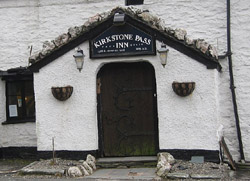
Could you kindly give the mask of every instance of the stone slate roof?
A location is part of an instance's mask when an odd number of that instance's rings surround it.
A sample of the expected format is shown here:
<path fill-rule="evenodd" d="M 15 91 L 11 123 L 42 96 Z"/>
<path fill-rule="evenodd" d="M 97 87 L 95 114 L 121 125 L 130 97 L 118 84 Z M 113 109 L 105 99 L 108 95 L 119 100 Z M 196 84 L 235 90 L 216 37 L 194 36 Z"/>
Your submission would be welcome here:
<path fill-rule="evenodd" d="M 220 71 L 221 67 L 218 61 L 218 55 L 215 47 L 211 45 L 202 39 L 191 39 L 187 37 L 187 32 L 182 29 L 173 29 L 165 26 L 164 21 L 152 14 L 147 10 L 143 10 L 132 7 L 116 7 L 110 11 L 99 14 L 89 18 L 82 26 L 78 26 L 69 28 L 67 33 L 65 33 L 59 36 L 54 40 L 44 42 L 43 47 L 41 51 L 35 53 L 29 57 L 30 69 L 35 72 L 38 72 L 40 68 L 46 65 L 55 59 L 79 45 L 85 41 L 90 39 L 96 36 L 102 32 L 113 24 L 113 17 L 116 12 L 121 11 L 126 14 L 126 22 L 128 21 L 144 31 L 146 31 L 152 35 L 157 39 L 185 54 L 194 59 L 206 65 L 210 69 L 216 68 Z"/>

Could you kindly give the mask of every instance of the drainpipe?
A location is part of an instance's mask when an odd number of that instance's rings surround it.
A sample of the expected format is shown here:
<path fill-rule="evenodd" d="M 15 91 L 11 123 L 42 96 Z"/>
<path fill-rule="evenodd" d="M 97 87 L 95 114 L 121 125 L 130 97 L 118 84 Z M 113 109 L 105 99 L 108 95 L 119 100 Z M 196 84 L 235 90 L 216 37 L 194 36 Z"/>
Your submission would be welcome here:
<path fill-rule="evenodd" d="M 233 105 L 235 118 L 237 133 L 238 140 L 239 144 L 240 155 L 241 157 L 241 161 L 245 161 L 245 159 L 243 149 L 242 138 L 241 134 L 240 123 L 239 118 L 237 105 L 236 98 L 235 90 L 234 81 L 233 71 L 232 60 L 231 43 L 231 13 L 230 0 L 227 0 L 227 51 L 226 55 L 228 58 L 229 67 L 230 81 L 230 89 L 231 89 Z"/>

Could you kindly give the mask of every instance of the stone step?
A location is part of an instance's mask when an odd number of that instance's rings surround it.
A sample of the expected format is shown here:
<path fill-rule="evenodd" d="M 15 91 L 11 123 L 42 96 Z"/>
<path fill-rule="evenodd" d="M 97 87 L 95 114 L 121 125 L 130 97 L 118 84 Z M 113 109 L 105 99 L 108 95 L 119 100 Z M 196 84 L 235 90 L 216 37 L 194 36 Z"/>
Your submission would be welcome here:
<path fill-rule="evenodd" d="M 248 162 L 245 163 L 237 162 L 236 165 L 237 170 L 250 170 L 250 163 Z"/>
<path fill-rule="evenodd" d="M 156 167 L 157 161 L 157 157 L 155 156 L 143 156 L 141 157 L 109 157 L 101 158 L 97 159 L 97 163 L 96 164 L 97 168 L 131 168 L 148 167 Z"/>

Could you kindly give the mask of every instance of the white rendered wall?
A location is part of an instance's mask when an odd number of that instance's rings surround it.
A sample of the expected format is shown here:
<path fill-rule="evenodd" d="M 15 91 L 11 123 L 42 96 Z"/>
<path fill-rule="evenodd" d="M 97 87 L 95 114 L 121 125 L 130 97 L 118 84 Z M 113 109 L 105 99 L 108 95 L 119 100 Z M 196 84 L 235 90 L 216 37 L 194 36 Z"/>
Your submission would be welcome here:
<path fill-rule="evenodd" d="M 232 54 L 235 82 L 236 92 L 238 104 L 239 115 L 240 119 L 240 123 L 242 134 L 242 138 L 245 156 L 246 160 L 250 160 L 250 119 L 250 68 L 250 50 L 249 46 L 250 34 L 250 11 L 249 13 L 250 6 L 250 2 L 246 0 L 242 0 L 240 1 L 232 1 L 232 13 L 232 48 L 233 56 Z"/>
<path fill-rule="evenodd" d="M 118 5 L 124 5 L 124 0 L 56 0 L 52 1 L 46 0 L 2 0 L 0 3 L 0 16 L 1 20 L 0 29 L 1 39 L 0 48 L 0 70 L 21 66 L 27 66 L 29 54 L 29 46 L 33 45 L 33 52 L 42 48 L 42 42 L 53 39 L 59 35 L 66 32 L 69 27 L 81 25 L 90 17 L 97 13 L 106 11 L 111 9 Z M 148 9 L 159 17 L 165 20 L 166 25 L 175 28 L 182 28 L 187 30 L 189 37 L 194 38 L 202 38 L 212 44 L 217 46 L 220 55 L 226 51 L 226 1 L 220 1 L 214 0 L 208 1 L 194 0 L 170 0 L 166 1 L 158 0 L 145 0 L 144 5 L 136 6 L 139 8 L 144 8 Z M 250 1 L 244 0 L 239 1 L 231 1 L 232 5 L 232 42 L 233 60 L 235 75 L 236 94 L 238 99 L 239 114 L 241 123 L 243 143 L 246 159 L 250 161 L 250 150 L 249 139 L 250 121 L 248 120 L 250 112 L 249 107 L 250 103 L 249 84 L 249 47 L 248 43 L 250 27 L 249 19 L 249 11 Z M 236 134 L 235 123 L 230 93 L 227 60 L 221 60 L 223 69 L 216 80 L 219 86 L 219 103 L 219 112 L 217 116 L 220 118 L 220 122 L 224 127 L 224 134 L 227 143 L 232 154 L 236 160 L 239 158 L 238 146 L 238 142 Z"/>
<path fill-rule="evenodd" d="M 216 134 L 218 126 L 216 98 L 218 89 L 215 82 L 218 72 L 215 70 L 209 70 L 203 65 L 171 48 L 169 54 L 169 60 L 166 68 L 162 68 L 158 56 L 149 56 L 122 58 L 97 59 L 93 60 L 89 59 L 89 53 L 88 41 L 80 46 L 86 54 L 84 66 L 81 73 L 77 71 L 73 57 L 74 51 L 71 51 L 41 69 L 34 75 L 36 98 L 38 150 L 51 150 L 52 146 L 51 141 L 53 136 L 55 139 L 55 150 L 98 150 L 97 108 L 96 93 L 96 76 L 101 66 L 106 63 L 111 62 L 128 62 L 147 61 L 151 63 L 155 69 L 158 100 L 159 136 L 159 141 L 160 149 L 195 149 L 218 150 L 218 140 Z M 184 98 L 177 96 L 172 89 L 172 81 L 192 81 L 196 82 L 196 88 L 194 92 L 191 96 Z M 51 93 L 51 87 L 56 86 L 66 86 L 69 85 L 73 86 L 74 90 L 72 95 L 67 101 L 63 102 L 56 100 Z"/>

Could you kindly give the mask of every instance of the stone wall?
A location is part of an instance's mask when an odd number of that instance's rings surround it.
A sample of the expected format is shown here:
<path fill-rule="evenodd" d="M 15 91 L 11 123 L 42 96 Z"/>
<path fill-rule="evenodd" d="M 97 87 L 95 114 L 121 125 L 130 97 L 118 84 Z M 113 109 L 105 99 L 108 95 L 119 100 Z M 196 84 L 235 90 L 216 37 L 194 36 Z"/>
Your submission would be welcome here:
<path fill-rule="evenodd" d="M 1 36 L 0 53 L 0 70 L 5 70 L 9 68 L 20 66 L 27 66 L 31 45 L 34 52 L 42 48 L 42 43 L 47 40 L 52 40 L 61 34 L 67 32 L 68 28 L 81 25 L 90 17 L 98 13 L 110 10 L 116 6 L 125 4 L 123 0 L 106 0 L 102 1 L 94 0 L 57 0 L 53 1 L 45 0 L 25 0 L 21 1 L 13 0 L 9 1 L 5 0 L 0 2 L 0 10 L 1 24 L 0 32 Z M 146 8 L 164 20 L 167 26 L 174 28 L 182 28 L 187 30 L 189 36 L 194 39 L 203 38 L 208 42 L 216 46 L 220 55 L 226 51 L 226 1 L 219 1 L 213 0 L 209 1 L 173 0 L 167 1 L 157 0 L 145 1 L 144 5 L 136 6 L 139 8 Z M 238 100 L 239 114 L 241 123 L 244 148 L 247 160 L 250 160 L 249 143 L 246 141 L 249 140 L 249 128 L 250 124 L 248 118 L 250 114 L 248 110 L 250 101 L 249 92 L 249 65 L 248 61 L 250 56 L 248 49 L 247 42 L 249 38 L 250 20 L 248 11 L 250 4 L 247 0 L 232 2 L 232 46 L 235 76 L 236 93 Z M 236 160 L 239 158 L 238 147 L 233 110 L 230 93 L 227 60 L 221 60 L 223 69 L 216 79 L 218 83 L 218 94 L 219 102 L 215 103 L 220 106 L 217 116 L 224 128 L 224 134 L 230 150 Z"/>

